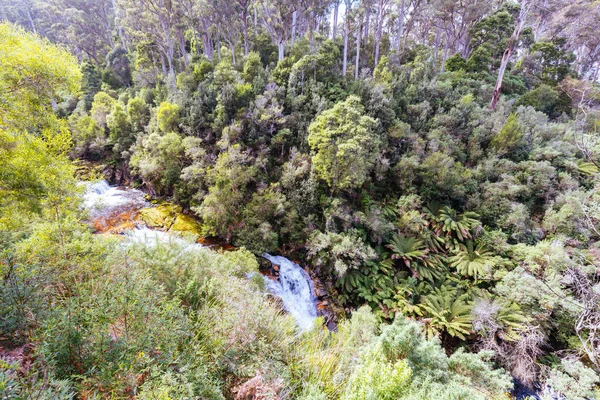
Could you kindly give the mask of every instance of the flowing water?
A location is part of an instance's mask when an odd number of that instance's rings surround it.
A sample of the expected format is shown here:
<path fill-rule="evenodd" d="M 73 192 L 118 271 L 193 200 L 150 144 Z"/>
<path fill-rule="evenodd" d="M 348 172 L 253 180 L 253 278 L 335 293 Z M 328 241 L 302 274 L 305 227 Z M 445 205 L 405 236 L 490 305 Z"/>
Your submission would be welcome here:
<path fill-rule="evenodd" d="M 317 317 L 316 300 L 308 275 L 301 267 L 284 257 L 266 254 L 262 255 L 274 265 L 279 266 L 279 281 L 266 278 L 267 286 L 270 291 L 281 298 L 285 308 L 296 320 L 297 323 L 302 330 L 308 330 L 312 328 Z"/>
<path fill-rule="evenodd" d="M 88 211 L 92 222 L 98 232 L 109 232 L 117 226 L 125 226 L 123 233 L 130 243 L 143 243 L 150 247 L 160 243 L 177 243 L 184 244 L 184 249 L 205 246 L 195 243 L 189 243 L 173 234 L 149 228 L 135 220 L 139 210 L 150 205 L 145 199 L 145 194 L 141 190 L 112 187 L 105 180 L 93 183 L 86 183 L 87 190 L 83 197 L 84 201 L 84 206 Z M 282 299 L 285 308 L 295 319 L 302 330 L 308 330 L 312 327 L 317 316 L 316 301 L 310 279 L 307 274 L 301 267 L 284 257 L 265 254 L 263 256 L 275 265 L 279 265 L 279 280 L 270 279 L 265 277 L 269 291 Z"/>
<path fill-rule="evenodd" d="M 97 232 L 105 232 L 124 224 L 129 225 L 125 227 L 131 229 L 136 228 L 135 219 L 139 210 L 150 205 L 145 198 L 145 192 L 138 190 L 111 186 L 104 180 L 92 183 L 83 183 L 86 187 L 86 191 L 83 196 L 83 205 L 88 211 L 91 221 Z"/>

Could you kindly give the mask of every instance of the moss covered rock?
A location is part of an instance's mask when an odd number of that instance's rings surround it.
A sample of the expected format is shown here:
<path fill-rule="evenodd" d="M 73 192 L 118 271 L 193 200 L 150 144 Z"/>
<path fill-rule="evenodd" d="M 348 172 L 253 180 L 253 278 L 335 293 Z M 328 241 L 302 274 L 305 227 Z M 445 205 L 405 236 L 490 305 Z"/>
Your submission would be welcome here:
<path fill-rule="evenodd" d="M 164 203 L 154 207 L 149 207 L 140 210 L 139 217 L 148 227 L 153 228 L 168 230 L 172 227 L 177 219 L 178 215 L 180 215 L 182 211 L 181 207 L 170 203 Z"/>
<path fill-rule="evenodd" d="M 139 215 L 139 219 L 143 221 L 150 228 L 160 229 L 165 231 L 181 233 L 193 235 L 197 239 L 202 236 L 202 225 L 191 216 L 182 213 L 182 208 L 173 203 L 161 203 L 154 207 L 150 207 L 140 210 Z"/>
<path fill-rule="evenodd" d="M 194 235 L 198 237 L 202 237 L 202 225 L 192 217 L 181 213 L 177 215 L 177 216 L 174 222 L 170 228 L 170 231 L 174 231 L 178 232 L 189 233 Z"/>

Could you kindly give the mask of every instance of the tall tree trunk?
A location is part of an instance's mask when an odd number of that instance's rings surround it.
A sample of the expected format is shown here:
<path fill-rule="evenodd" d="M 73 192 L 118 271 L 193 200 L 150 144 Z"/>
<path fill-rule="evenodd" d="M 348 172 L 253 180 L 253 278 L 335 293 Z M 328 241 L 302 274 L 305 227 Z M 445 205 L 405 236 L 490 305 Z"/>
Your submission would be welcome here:
<path fill-rule="evenodd" d="M 334 4 L 333 16 L 332 35 L 332 39 L 335 40 L 336 38 L 336 33 L 338 21 L 339 1 L 340 0 L 336 0 Z"/>
<path fill-rule="evenodd" d="M 219 28 L 217 28 L 217 39 L 216 37 L 217 52 L 219 63 L 221 60 L 222 55 L 221 52 L 220 33 L 220 32 Z"/>
<path fill-rule="evenodd" d="M 211 61 L 213 60 L 214 54 L 214 50 L 212 45 L 212 41 L 207 32 L 205 31 L 202 36 L 204 48 L 204 55 Z"/>
<path fill-rule="evenodd" d="M 125 50 L 129 51 L 123 30 L 120 21 L 120 12 L 115 0 L 112 0 L 112 4 L 114 12 L 115 18 L 115 22 L 117 29 L 117 33 L 121 41 L 122 46 Z"/>
<path fill-rule="evenodd" d="M 296 32 L 297 22 L 297 12 L 295 9 L 292 14 L 292 31 L 291 35 L 292 35 L 291 42 L 292 50 L 295 45 Z"/>
<path fill-rule="evenodd" d="M 403 40 L 402 41 L 404 27 L 405 11 L 405 1 L 407 0 L 402 0 L 400 4 L 399 19 L 398 25 L 397 40 L 397 52 L 400 53 L 401 48 Z"/>
<path fill-rule="evenodd" d="M 257 34 L 258 26 L 258 17 L 257 8 L 255 4 L 254 9 L 254 27 L 255 35 Z"/>
<path fill-rule="evenodd" d="M 443 58 L 440 72 L 443 73 L 445 72 L 445 68 L 447 57 L 449 46 L 449 39 L 448 34 L 446 31 L 445 45 Z"/>
<path fill-rule="evenodd" d="M 516 46 L 525 23 L 526 18 L 534 0 L 523 0 L 521 3 L 521 7 L 518 18 L 516 22 L 515 28 L 504 52 L 498 73 L 496 84 L 492 96 L 490 107 L 494 111 L 499 100 L 504 75 L 508 64 Z"/>
<path fill-rule="evenodd" d="M 371 8 L 371 2 L 372 1 L 368 0 L 366 2 L 367 5 L 366 10 L 366 14 L 364 28 L 364 41 L 366 45 L 368 45 L 369 39 L 370 20 Z"/>
<path fill-rule="evenodd" d="M 183 32 L 180 31 L 178 37 L 179 35 L 179 42 L 180 52 L 181 52 L 184 63 L 184 65 L 186 69 L 189 67 L 190 63 L 189 57 L 187 51 L 185 47 L 185 39 L 183 33 Z"/>
<path fill-rule="evenodd" d="M 315 47 L 314 40 L 314 32 L 313 24 L 314 20 L 313 17 L 312 12 L 309 12 L 308 17 L 307 26 L 308 24 L 309 38 L 309 50 L 311 53 L 313 52 Z"/>
<path fill-rule="evenodd" d="M 35 34 L 37 34 L 37 30 L 33 19 L 31 13 L 29 1 L 25 0 L 27 1 L 24 1 L 25 5 L 25 7 L 28 19 L 31 26 L 32 32 Z"/>
<path fill-rule="evenodd" d="M 225 39 L 226 41 L 229 45 L 231 47 L 232 59 L 233 66 L 236 66 L 236 57 L 235 53 L 236 49 L 235 44 L 230 41 L 229 39 Z"/>
<path fill-rule="evenodd" d="M 349 30 L 350 29 L 349 24 L 349 14 L 351 5 L 351 1 L 346 1 L 345 19 L 344 30 L 344 37 L 343 60 L 343 65 L 342 74 L 345 80 L 347 71 L 348 46 Z"/>
<path fill-rule="evenodd" d="M 164 55 L 161 52 L 160 57 L 161 65 L 164 76 L 168 76 L 168 72 L 169 73 L 167 68 Z"/>
<path fill-rule="evenodd" d="M 246 7 L 242 13 L 243 30 L 244 42 L 244 52 L 245 56 L 248 56 L 249 51 L 248 34 L 248 17 L 247 12 L 248 14 L 248 10 Z"/>
<path fill-rule="evenodd" d="M 282 37 L 278 38 L 278 61 L 282 61 L 283 60 L 285 55 L 284 50 L 284 42 Z"/>
<path fill-rule="evenodd" d="M 382 37 L 383 26 L 384 12 L 385 7 L 387 2 L 384 0 L 380 0 L 379 2 L 377 19 L 376 24 L 376 29 L 375 40 L 376 40 L 374 52 L 374 67 L 378 66 L 379 61 L 380 51 L 380 45 Z"/>
<path fill-rule="evenodd" d="M 356 42 L 356 50 L 355 71 L 355 80 L 357 80 L 359 76 L 360 56 L 361 45 L 362 29 L 362 21 L 358 30 L 357 29 Z"/>
<path fill-rule="evenodd" d="M 436 34 L 434 46 L 433 61 L 433 67 L 434 71 L 437 70 L 437 60 L 439 48 L 440 36 L 440 29 L 438 26 L 436 29 Z"/>

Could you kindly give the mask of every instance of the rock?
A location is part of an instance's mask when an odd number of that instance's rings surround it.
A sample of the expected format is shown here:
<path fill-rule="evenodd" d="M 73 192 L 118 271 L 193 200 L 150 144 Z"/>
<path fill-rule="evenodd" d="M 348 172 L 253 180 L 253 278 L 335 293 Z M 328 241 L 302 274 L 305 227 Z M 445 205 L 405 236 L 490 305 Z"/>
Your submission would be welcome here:
<path fill-rule="evenodd" d="M 139 217 L 148 227 L 169 230 L 176 221 L 178 216 L 182 211 L 181 207 L 170 203 L 164 203 L 155 207 L 150 207 L 139 210 Z"/>
<path fill-rule="evenodd" d="M 179 232 L 193 234 L 197 238 L 202 236 L 202 225 L 191 216 L 179 213 L 181 214 L 177 214 L 176 218 L 169 230 Z"/>
<path fill-rule="evenodd" d="M 325 287 L 318 281 L 314 279 L 313 280 L 313 284 L 316 297 L 321 298 L 327 296 L 327 291 Z"/>
<path fill-rule="evenodd" d="M 276 264 L 273 264 L 272 267 L 274 271 L 278 272 L 280 268 L 280 266 Z"/>

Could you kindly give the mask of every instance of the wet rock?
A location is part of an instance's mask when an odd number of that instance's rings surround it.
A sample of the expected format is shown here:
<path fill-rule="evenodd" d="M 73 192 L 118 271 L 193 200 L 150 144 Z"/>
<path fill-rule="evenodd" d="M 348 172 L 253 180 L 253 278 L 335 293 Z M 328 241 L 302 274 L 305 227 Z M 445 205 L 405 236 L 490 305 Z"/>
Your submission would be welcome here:
<path fill-rule="evenodd" d="M 192 234 L 198 238 L 202 236 L 202 225 L 192 217 L 188 215 L 180 213 L 179 215 L 178 213 L 174 222 L 170 227 L 169 231 L 174 231 L 184 233 Z"/>
<path fill-rule="evenodd" d="M 315 294 L 315 296 L 321 299 L 327 296 L 327 291 L 324 285 L 318 280 L 313 279 L 314 288 Z"/>
<path fill-rule="evenodd" d="M 155 207 L 150 207 L 139 210 L 139 218 L 149 227 L 158 229 L 169 230 L 176 221 L 178 216 L 182 211 L 181 207 L 175 205 L 170 203 L 164 203 Z"/>

